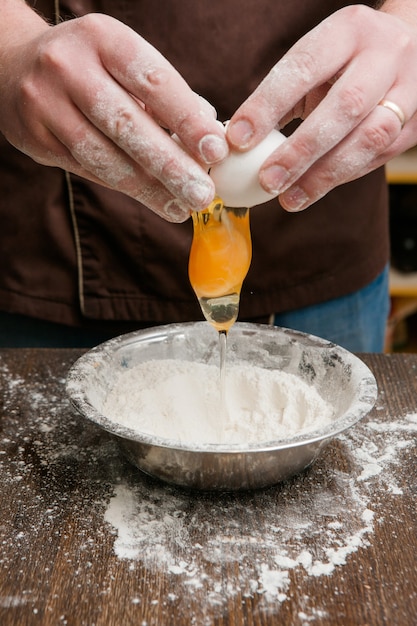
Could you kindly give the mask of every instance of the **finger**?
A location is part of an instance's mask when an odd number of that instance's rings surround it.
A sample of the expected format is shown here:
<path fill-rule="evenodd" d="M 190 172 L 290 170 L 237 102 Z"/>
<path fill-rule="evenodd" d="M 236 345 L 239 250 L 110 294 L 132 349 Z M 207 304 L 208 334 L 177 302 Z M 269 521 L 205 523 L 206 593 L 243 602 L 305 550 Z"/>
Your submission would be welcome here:
<path fill-rule="evenodd" d="M 297 181 L 315 162 L 341 142 L 366 118 L 380 100 L 382 94 L 389 90 L 395 75 L 388 73 L 379 81 L 375 81 L 370 85 L 366 72 L 357 70 L 361 65 L 367 67 L 369 63 L 369 58 L 362 64 L 359 57 L 355 61 L 327 93 L 324 98 L 283 145 L 267 159 L 262 168 L 262 182 L 266 190 L 276 194 L 282 193 Z M 378 151 L 378 144 L 374 147 Z"/>
<path fill-rule="evenodd" d="M 352 55 L 355 43 L 354 38 L 348 35 L 346 28 L 337 29 L 338 11 L 301 38 L 273 68 L 256 89 L 231 118 L 227 132 L 228 139 L 233 146 L 239 149 L 249 149 L 255 145 L 286 116 L 293 110 L 296 104 L 302 101 L 309 92 L 332 79 L 341 70 Z M 336 32 L 338 36 L 336 43 L 334 40 Z"/>
<path fill-rule="evenodd" d="M 191 210 L 196 210 L 196 203 L 188 204 L 173 194 L 157 179 L 139 167 L 135 161 L 127 159 L 125 154 L 110 142 L 103 142 L 103 137 L 93 132 L 84 135 L 84 139 L 73 145 L 72 162 L 65 164 L 65 169 L 122 192 L 140 202 L 165 219 L 174 222 L 182 222 L 189 218 Z"/>
<path fill-rule="evenodd" d="M 340 81 L 341 85 L 337 87 L 341 95 L 336 95 L 335 104 L 322 103 L 319 111 L 314 111 L 287 142 L 265 162 L 260 172 L 261 185 L 275 195 L 279 194 L 286 208 L 294 210 L 304 208 L 324 194 L 318 193 L 306 193 L 301 179 L 306 171 L 310 180 L 313 171 L 320 176 L 312 167 L 318 160 L 322 164 L 329 161 L 322 158 L 328 153 L 331 160 L 340 150 L 333 150 L 340 143 L 346 166 L 351 160 L 360 163 L 364 160 L 368 162 L 383 163 L 379 156 L 385 154 L 388 161 L 390 147 L 397 139 L 406 121 L 412 117 L 417 105 L 417 101 L 409 81 L 389 90 L 386 97 L 374 106 L 369 115 L 363 117 L 372 100 L 376 99 L 378 94 L 362 85 L 361 90 L 367 100 L 366 107 L 361 101 L 348 124 L 344 125 L 343 118 L 348 118 L 348 110 L 341 104 L 341 100 L 347 101 L 345 85 L 354 80 L 349 71 Z M 338 170 L 329 164 L 329 171 L 325 175 L 342 183 Z M 329 120 L 327 124 L 321 122 L 321 110 L 325 111 L 325 115 Z M 333 188 L 336 183 L 328 184 L 328 189 Z M 335 99 L 328 95 L 330 103 Z M 348 144 L 352 152 L 346 150 Z M 320 187 L 318 179 L 315 186 Z M 405 103 L 399 106 L 397 102 Z M 290 193 L 285 192 L 290 189 Z"/>
<path fill-rule="evenodd" d="M 77 108 L 98 128 L 152 176 L 156 178 L 184 205 L 200 210 L 209 204 L 214 195 L 214 186 L 211 179 L 195 160 L 171 140 L 168 134 L 146 113 L 141 103 L 145 100 L 136 93 L 134 98 L 106 72 L 102 65 L 93 59 L 84 72 L 83 80 L 80 84 L 78 73 L 69 72 L 66 86 Z M 201 98 L 187 87 L 186 91 L 198 105 L 198 111 L 205 110 L 204 115 L 214 127 L 217 133 L 222 139 L 222 144 L 226 143 L 224 133 L 206 105 L 201 106 Z M 164 63 L 169 66 L 171 73 L 176 74 L 169 64 L 150 46 L 129 29 L 116 22 L 115 29 L 137 39 Z M 74 153 L 73 140 L 69 132 L 63 143 Z M 170 100 L 168 91 L 164 95 L 163 101 Z M 146 68 L 154 61 L 147 60 Z M 172 97 L 174 103 L 182 99 Z M 70 128 L 71 124 L 66 119 L 66 126 Z M 92 25 L 97 26 L 94 19 Z M 127 41 L 126 48 L 130 49 Z M 102 27 L 101 19 L 98 23 Z M 139 104 L 135 98 L 139 98 Z"/>
<path fill-rule="evenodd" d="M 156 114 L 151 108 L 151 107 L 141 102 L 136 98 L 132 95 L 138 103 L 140 103 L 149 115 L 154 118 L 157 123 L 162 127 L 169 130 L 167 126 L 164 121 L 158 118 Z M 215 119 L 217 119 L 217 111 L 206 99 L 201 96 L 199 96 L 202 107 Z"/>
<path fill-rule="evenodd" d="M 101 59 L 106 69 L 123 87 L 150 107 L 156 118 L 163 120 L 165 126 L 180 137 L 182 142 L 193 155 L 204 163 L 211 164 L 223 159 L 228 154 L 228 144 L 211 111 L 197 94 L 193 92 L 182 77 L 162 55 L 147 42 L 125 26 L 121 25 L 114 32 L 111 46 L 103 45 L 101 51 Z M 122 48 L 123 55 L 119 54 Z"/>
<path fill-rule="evenodd" d="M 173 197 L 161 183 L 155 179 L 142 172 L 135 177 L 136 186 L 126 184 L 125 188 L 119 190 L 142 204 L 167 221 L 177 223 L 183 222 L 189 219 L 191 209 L 183 205 L 177 198 Z M 93 174 L 89 163 L 87 169 L 69 155 L 69 156 L 54 157 L 54 162 L 45 163 L 44 157 L 37 158 L 32 156 L 34 160 L 42 164 L 53 165 L 57 166 L 64 170 L 113 190 L 114 186 Z M 139 181 L 139 189 L 137 184 Z"/>
<path fill-rule="evenodd" d="M 288 211 L 299 211 L 305 209 L 325 195 L 332 189 L 341 184 L 356 179 L 374 169 L 378 164 L 379 155 L 384 154 L 397 139 L 401 132 L 401 126 L 398 119 L 392 112 L 378 105 L 356 129 L 334 148 L 317 161 L 314 165 L 279 197 L 281 205 Z"/>
<path fill-rule="evenodd" d="M 389 96 L 382 99 L 378 104 L 378 105 L 383 107 L 395 115 L 398 121 L 401 131 L 406 123 L 408 117 L 403 108 L 398 105 L 395 100 L 390 99 L 396 97 L 394 92 L 396 91 L 392 90 Z"/>
<path fill-rule="evenodd" d="M 194 102 L 193 114 L 202 128 L 201 120 L 207 120 L 228 150 L 224 131 L 198 95 L 193 92 L 163 57 L 126 26 L 108 16 L 90 14 L 82 18 L 63 23 L 56 27 L 42 48 L 43 67 L 50 70 L 46 77 L 53 88 L 52 93 L 63 92 L 63 97 L 58 100 L 52 96 L 50 104 L 46 103 L 47 95 L 41 94 L 40 121 L 68 148 L 69 152 L 89 170 L 86 148 L 96 127 L 103 135 L 102 139 L 94 136 L 91 151 L 103 155 L 103 164 L 91 163 L 92 175 L 99 176 L 104 183 L 113 187 L 122 167 L 132 166 L 131 159 L 137 164 L 133 166 L 136 176 L 143 168 L 151 178 L 156 178 L 178 201 L 180 205 L 200 210 L 208 205 L 214 196 L 214 185 L 207 173 L 187 152 L 174 143 L 169 136 L 143 109 L 144 99 L 122 86 L 104 67 L 97 51 L 111 53 L 121 67 L 131 67 L 126 73 L 135 83 L 136 70 L 131 68 L 141 62 L 140 70 L 144 76 L 158 76 L 158 63 L 163 69 L 162 74 L 169 75 L 169 89 L 160 90 L 158 97 L 165 103 L 169 112 L 173 101 L 173 108 L 182 106 L 183 93 Z M 77 67 L 76 62 L 80 57 L 70 53 L 77 44 L 84 44 L 83 67 Z M 136 196 L 134 190 L 119 182 L 120 190 Z M 64 107 L 70 97 L 74 105 L 74 111 Z M 114 152 L 108 140 L 116 145 L 122 152 Z M 59 28 L 61 37 L 55 36 Z M 125 48 L 131 55 L 126 57 Z M 149 105 L 155 104 L 150 97 Z"/>
<path fill-rule="evenodd" d="M 171 139 L 170 135 L 141 108 L 135 107 L 135 103 L 115 84 L 107 82 L 96 95 L 97 102 L 89 112 L 94 125 L 98 128 L 137 164 L 152 176 L 156 178 L 176 197 L 185 204 L 198 210 L 206 207 L 214 197 L 214 185 L 207 173 L 199 164 Z"/>
<path fill-rule="evenodd" d="M 341 142 L 363 121 L 387 93 L 396 93 L 395 84 L 399 84 L 398 69 L 398 60 L 391 57 L 384 61 L 384 67 L 374 76 L 375 67 L 380 67 L 380 54 L 365 49 L 354 57 L 318 105 L 292 135 L 264 164 L 261 175 L 262 183 L 266 190 L 274 194 L 282 194 L 298 180 L 315 162 Z M 414 109 L 415 103 L 411 103 L 412 97 L 406 96 L 406 116 Z M 375 154 L 380 150 L 376 139 Z M 407 85 L 402 81 L 401 94 Z M 411 88 L 409 94 L 415 93 Z M 301 203 L 301 194 L 298 199 Z"/>
<path fill-rule="evenodd" d="M 34 124 L 27 136 L 38 138 L 34 145 L 20 145 L 19 149 L 41 164 L 51 166 L 56 166 L 100 184 L 120 191 L 139 201 L 165 219 L 174 222 L 182 222 L 189 218 L 190 211 L 195 208 L 195 204 L 186 204 L 169 191 L 160 181 L 148 174 L 132 159 L 120 150 L 117 146 L 85 120 L 75 108 L 61 106 L 61 113 L 55 108 L 55 114 L 49 129 L 38 122 Z M 62 128 L 54 129 L 57 118 L 67 120 L 68 135 L 63 134 Z"/>
<path fill-rule="evenodd" d="M 170 137 L 144 110 L 137 102 L 106 74 L 96 71 L 89 81 L 89 89 L 81 92 L 74 90 L 75 107 L 68 107 L 65 102 L 61 103 L 61 111 L 57 110 L 58 103 L 55 104 L 54 115 L 47 123 L 52 132 L 68 149 L 76 161 L 107 184 L 134 197 L 139 197 L 142 170 L 146 171 L 148 175 L 159 180 L 186 210 L 200 210 L 206 207 L 214 197 L 214 185 L 211 179 L 198 163 L 176 144 Z M 79 111 L 85 110 L 92 124 Z M 64 118 L 65 126 L 60 123 Z"/>
<path fill-rule="evenodd" d="M 321 85 L 328 83 L 338 83 L 358 55 L 373 48 L 377 51 L 362 68 L 367 88 L 374 89 L 378 94 L 366 112 L 367 101 L 363 102 L 365 115 L 384 96 L 392 82 L 393 76 L 388 81 L 388 74 L 398 67 L 399 60 L 404 43 L 404 25 L 368 7 L 358 5 L 346 7 L 336 12 L 299 40 L 275 66 L 247 101 L 239 108 L 230 121 L 227 134 L 230 144 L 239 149 L 249 149 L 258 143 L 268 132 L 293 111 L 295 106 Z M 381 61 L 381 47 L 386 45 L 388 29 L 393 39 L 403 42 Z M 355 100 L 355 83 L 351 83 L 347 92 L 348 98 Z M 324 110 L 320 109 L 322 113 L 322 123 L 326 124 L 328 119 Z M 363 32 L 363 24 L 367 25 L 366 38 Z"/>
<path fill-rule="evenodd" d="M 49 72 L 50 80 L 58 81 L 58 88 L 63 94 L 62 98 L 55 98 L 56 89 L 44 90 L 40 96 L 37 81 L 30 81 L 25 90 L 25 107 L 33 113 L 29 116 L 21 114 L 22 130 L 8 139 L 17 147 L 40 163 L 47 165 L 56 165 L 94 181 L 119 190 L 143 202 L 155 211 L 163 214 L 165 218 L 177 221 L 187 219 L 190 211 L 204 209 L 214 196 L 214 184 L 205 171 L 170 139 L 166 132 L 157 127 L 157 131 L 163 135 L 162 139 L 170 142 L 166 155 L 166 168 L 165 177 L 168 187 L 149 172 L 145 175 L 143 167 L 88 120 L 69 97 L 66 90 L 77 100 L 80 91 L 87 94 L 86 99 L 91 99 L 92 105 L 99 109 L 107 124 L 111 126 L 106 110 L 100 110 L 100 100 L 94 96 L 94 90 L 97 86 L 94 82 L 88 87 L 88 81 L 74 87 L 74 74 L 65 72 L 65 68 L 60 67 L 67 78 L 64 90 L 58 80 L 61 72 Z M 128 113 L 133 108 L 135 113 L 140 112 L 147 122 L 148 118 L 141 105 L 117 86 L 120 93 L 121 111 L 125 100 L 128 104 Z M 143 160 L 146 166 L 146 157 L 156 173 L 158 162 L 149 149 Z M 66 61 L 55 54 L 52 62 L 61 66 Z M 101 82 L 114 84 L 105 72 Z M 97 63 L 89 64 L 100 69 L 94 74 L 103 76 L 103 71 Z"/>

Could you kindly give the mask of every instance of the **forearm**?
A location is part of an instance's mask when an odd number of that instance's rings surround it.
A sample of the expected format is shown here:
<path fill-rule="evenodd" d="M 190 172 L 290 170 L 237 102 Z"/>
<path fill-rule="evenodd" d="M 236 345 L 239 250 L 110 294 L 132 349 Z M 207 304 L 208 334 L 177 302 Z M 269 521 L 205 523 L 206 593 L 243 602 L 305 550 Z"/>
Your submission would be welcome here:
<path fill-rule="evenodd" d="M 34 41 L 42 32 L 51 28 L 39 15 L 26 4 L 24 0 L 1 0 L 0 17 L 0 91 L 4 94 L 10 92 L 11 84 L 19 66 L 19 58 L 25 55 L 30 48 L 30 43 Z"/>
<path fill-rule="evenodd" d="M 33 39 L 36 35 L 49 28 L 48 24 L 33 10 L 26 4 L 24 0 L 1 0 L 0 17 L 0 58 L 7 53 L 8 47 L 21 44 L 26 40 Z"/>

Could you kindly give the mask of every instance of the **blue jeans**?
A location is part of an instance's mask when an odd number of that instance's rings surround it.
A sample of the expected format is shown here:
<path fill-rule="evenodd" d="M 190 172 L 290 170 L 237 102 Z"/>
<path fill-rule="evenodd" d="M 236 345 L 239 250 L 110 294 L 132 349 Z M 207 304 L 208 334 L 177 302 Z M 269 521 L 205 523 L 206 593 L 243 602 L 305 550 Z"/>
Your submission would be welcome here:
<path fill-rule="evenodd" d="M 333 342 L 353 352 L 383 352 L 385 340 L 386 325 L 390 307 L 389 290 L 389 271 L 388 267 L 372 282 L 362 289 L 349 295 L 297 310 L 275 314 L 274 319 L 275 325 L 301 331 L 318 336 Z"/>
<path fill-rule="evenodd" d="M 351 295 L 302 309 L 275 315 L 274 324 L 320 336 L 336 343 L 354 352 L 383 352 L 385 333 L 385 327 L 389 309 L 388 284 L 388 267 L 377 279 L 363 289 Z M 91 347 L 122 332 L 110 331 L 102 333 L 93 329 L 81 329 L 68 327 L 22 316 L 0 312 L 0 347 Z"/>

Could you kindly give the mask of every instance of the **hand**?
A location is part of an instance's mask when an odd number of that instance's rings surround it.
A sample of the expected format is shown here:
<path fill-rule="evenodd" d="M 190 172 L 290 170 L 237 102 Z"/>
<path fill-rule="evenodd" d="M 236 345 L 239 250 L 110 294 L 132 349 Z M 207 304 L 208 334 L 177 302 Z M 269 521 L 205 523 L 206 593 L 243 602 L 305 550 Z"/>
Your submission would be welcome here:
<path fill-rule="evenodd" d="M 273 127 L 282 126 L 297 117 L 304 120 L 291 136 L 265 162 L 260 172 L 260 182 L 265 189 L 279 195 L 281 205 L 290 212 L 305 209 L 333 188 L 368 173 L 417 143 L 417 28 L 392 15 L 358 5 L 346 7 L 333 14 L 300 40 L 275 66 L 255 91 L 233 116 L 228 126 L 227 135 L 232 147 L 245 150 L 254 147 Z M 399 105 L 405 116 L 404 129 L 397 114 L 385 106 L 377 106 L 384 99 Z M 413 9 L 417 22 L 417 9 Z"/>
<path fill-rule="evenodd" d="M 215 195 L 214 185 L 207 173 L 210 164 L 225 157 L 228 149 L 223 130 L 215 119 L 214 109 L 189 88 L 184 80 L 160 53 L 133 31 L 113 18 L 103 15 L 91 14 L 51 28 L 36 15 L 36 28 L 27 28 L 18 40 L 2 50 L 0 80 L 0 129 L 9 142 L 41 164 L 59 167 L 122 192 L 142 202 L 161 216 L 171 221 L 182 221 L 188 218 L 191 210 L 204 209 Z M 186 151 L 175 142 L 165 128 L 178 135 Z M 16 3 L 27 12 L 34 13 L 22 3 Z"/>

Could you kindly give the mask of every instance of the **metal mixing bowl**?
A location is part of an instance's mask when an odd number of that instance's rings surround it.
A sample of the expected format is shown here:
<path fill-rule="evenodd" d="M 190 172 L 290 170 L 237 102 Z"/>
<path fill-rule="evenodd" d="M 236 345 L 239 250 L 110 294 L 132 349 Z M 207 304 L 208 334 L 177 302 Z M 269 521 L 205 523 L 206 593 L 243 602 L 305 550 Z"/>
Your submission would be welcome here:
<path fill-rule="evenodd" d="M 261 441 L 255 445 L 202 444 L 198 445 L 180 443 L 132 430 L 103 415 L 102 408 L 108 392 L 123 372 L 141 362 L 157 359 L 176 359 L 219 364 L 218 335 L 207 322 L 163 325 L 114 338 L 94 348 L 78 359 L 69 372 L 66 387 L 71 403 L 79 413 L 114 435 L 128 458 L 143 472 L 173 484 L 205 490 L 237 490 L 269 486 L 300 472 L 314 461 L 325 443 L 363 418 L 371 409 L 376 401 L 377 389 L 375 378 L 369 369 L 359 358 L 342 348 L 317 337 L 287 329 L 258 324 L 236 323 L 228 334 L 227 365 L 244 362 L 270 369 L 277 369 L 294 374 L 315 387 L 320 394 L 334 408 L 334 418 L 331 423 L 317 430 L 279 441 Z"/>

